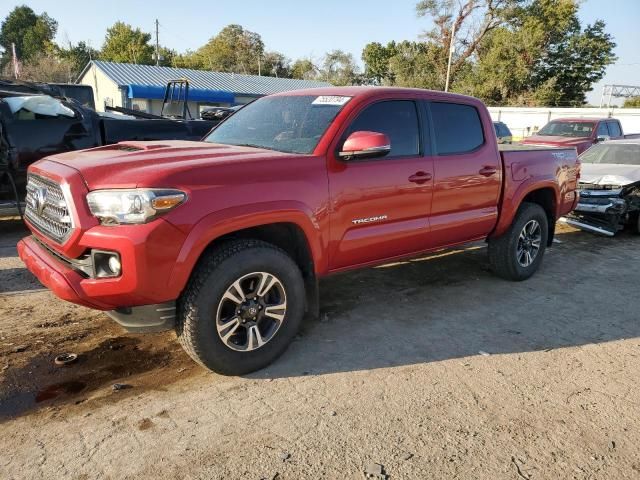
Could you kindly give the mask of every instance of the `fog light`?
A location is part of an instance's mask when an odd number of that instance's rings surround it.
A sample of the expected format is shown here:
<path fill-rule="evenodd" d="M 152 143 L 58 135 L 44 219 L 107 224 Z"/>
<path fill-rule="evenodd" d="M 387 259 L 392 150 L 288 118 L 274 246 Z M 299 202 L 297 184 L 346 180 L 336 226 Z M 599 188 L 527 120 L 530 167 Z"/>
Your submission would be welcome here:
<path fill-rule="evenodd" d="M 109 258 L 108 263 L 109 268 L 114 275 L 116 276 L 120 274 L 121 270 L 121 263 L 118 257 L 114 255 Z"/>
<path fill-rule="evenodd" d="M 95 278 L 102 278 L 117 277 L 121 275 L 122 269 L 121 261 L 118 253 L 106 251 L 93 250 L 92 252 L 94 275 Z"/>

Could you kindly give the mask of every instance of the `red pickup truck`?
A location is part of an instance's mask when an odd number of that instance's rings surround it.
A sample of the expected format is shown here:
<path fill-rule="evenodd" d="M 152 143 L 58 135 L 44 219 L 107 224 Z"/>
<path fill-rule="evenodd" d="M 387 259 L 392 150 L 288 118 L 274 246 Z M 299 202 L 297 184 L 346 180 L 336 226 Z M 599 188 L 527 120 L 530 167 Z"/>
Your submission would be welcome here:
<path fill-rule="evenodd" d="M 583 152 L 596 143 L 606 140 L 624 138 L 622 127 L 620 123 L 617 119 L 607 118 L 564 118 L 552 120 L 535 134 L 523 140 L 522 144 L 529 145 L 576 148 L 579 155 Z"/>
<path fill-rule="evenodd" d="M 60 298 L 105 312 L 131 331 L 151 331 L 174 328 L 187 352 L 199 363 L 222 374 L 242 374 L 264 367 L 282 353 L 293 338 L 305 313 L 318 314 L 318 277 L 473 241 L 487 240 L 490 264 L 497 275 L 510 280 L 525 280 L 539 268 L 546 247 L 551 245 L 556 219 L 574 209 L 579 165 L 574 149 L 528 149 L 499 151 L 490 115 L 479 99 L 425 90 L 370 87 L 347 87 L 305 90 L 274 95 L 254 101 L 218 126 L 201 142 L 175 141 L 129 142 L 51 156 L 32 165 L 29 170 L 26 222 L 33 234 L 18 243 L 19 254 L 29 269 Z"/>

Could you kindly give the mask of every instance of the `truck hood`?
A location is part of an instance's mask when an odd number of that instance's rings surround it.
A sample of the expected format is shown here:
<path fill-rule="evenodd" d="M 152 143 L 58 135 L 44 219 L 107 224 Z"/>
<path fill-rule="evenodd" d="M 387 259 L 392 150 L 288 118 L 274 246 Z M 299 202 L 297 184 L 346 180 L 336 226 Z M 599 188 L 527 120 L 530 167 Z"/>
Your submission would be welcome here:
<path fill-rule="evenodd" d="M 188 172 L 213 166 L 220 166 L 232 163 L 236 165 L 270 159 L 297 156 L 292 154 L 257 148 L 189 141 L 158 141 L 136 142 L 128 141 L 112 145 L 85 150 L 69 152 L 49 157 L 47 159 L 73 168 L 81 174 L 89 190 L 108 188 L 127 188 L 159 186 L 172 186 L 172 179 L 180 177 L 180 173 Z"/>
<path fill-rule="evenodd" d="M 534 135 L 527 138 L 521 143 L 528 144 L 550 145 L 557 146 L 564 146 L 568 147 L 575 146 L 588 145 L 592 143 L 591 139 L 587 137 L 575 137 L 553 136 L 542 136 Z"/>
<path fill-rule="evenodd" d="M 605 186 L 622 187 L 636 182 L 640 182 L 640 165 L 606 164 L 599 164 L 581 163 L 581 173 L 580 182 L 585 183 Z"/>

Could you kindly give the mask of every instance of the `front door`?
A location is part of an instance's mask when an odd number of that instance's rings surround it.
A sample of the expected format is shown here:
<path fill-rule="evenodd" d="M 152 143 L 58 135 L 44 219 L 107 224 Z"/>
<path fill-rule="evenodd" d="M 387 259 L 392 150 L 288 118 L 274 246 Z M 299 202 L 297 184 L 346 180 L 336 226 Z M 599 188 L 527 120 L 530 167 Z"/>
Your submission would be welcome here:
<path fill-rule="evenodd" d="M 363 106 L 341 136 L 340 147 L 349 134 L 358 131 L 372 131 L 386 134 L 390 138 L 391 152 L 382 158 L 344 161 L 338 158 L 335 151 L 329 153 L 329 184 L 331 203 L 331 221 L 330 270 L 337 270 L 421 251 L 427 249 L 433 178 L 433 159 L 425 153 L 426 140 L 422 132 L 426 116 L 421 113 L 422 105 L 412 100 L 398 99 L 381 101 Z"/>

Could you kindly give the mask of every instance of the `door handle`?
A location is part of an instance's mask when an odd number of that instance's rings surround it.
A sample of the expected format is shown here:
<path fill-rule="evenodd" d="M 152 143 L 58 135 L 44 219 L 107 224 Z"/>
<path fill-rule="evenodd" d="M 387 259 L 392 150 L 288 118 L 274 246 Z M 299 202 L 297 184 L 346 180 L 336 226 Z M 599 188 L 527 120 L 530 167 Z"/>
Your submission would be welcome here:
<path fill-rule="evenodd" d="M 480 175 L 488 177 L 497 173 L 497 169 L 495 167 L 491 166 L 484 166 L 479 172 Z"/>
<path fill-rule="evenodd" d="M 433 176 L 429 173 L 421 171 L 420 171 L 410 176 L 408 180 L 413 183 L 419 184 L 423 184 L 431 180 Z"/>

